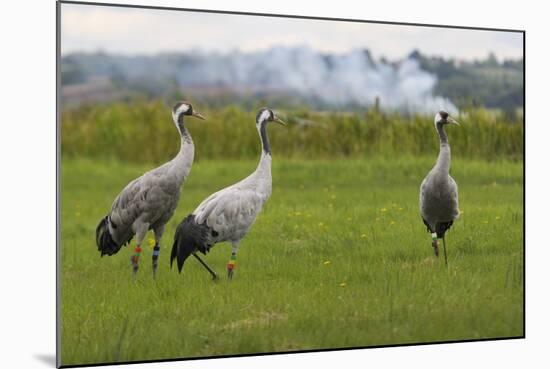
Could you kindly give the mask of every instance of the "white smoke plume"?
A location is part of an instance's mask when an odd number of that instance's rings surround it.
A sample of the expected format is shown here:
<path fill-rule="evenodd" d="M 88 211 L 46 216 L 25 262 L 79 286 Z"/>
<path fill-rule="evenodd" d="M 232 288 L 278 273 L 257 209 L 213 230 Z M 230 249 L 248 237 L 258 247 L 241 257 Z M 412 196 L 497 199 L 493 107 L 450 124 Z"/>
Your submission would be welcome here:
<path fill-rule="evenodd" d="M 178 81 L 184 89 L 202 86 L 213 86 L 231 90 L 236 92 L 247 91 L 251 92 L 274 91 L 299 95 L 303 98 L 322 102 L 325 106 L 342 107 L 349 105 L 370 107 L 378 98 L 382 109 L 431 114 L 435 111 L 443 109 L 454 115 L 459 111 L 454 104 L 446 98 L 432 95 L 437 81 L 436 76 L 421 69 L 417 61 L 409 58 L 393 63 L 374 61 L 367 50 L 355 50 L 348 53 L 336 55 L 317 52 L 307 47 L 276 47 L 268 50 L 251 53 L 235 52 L 224 54 L 197 52 L 187 64 L 178 71 Z"/>

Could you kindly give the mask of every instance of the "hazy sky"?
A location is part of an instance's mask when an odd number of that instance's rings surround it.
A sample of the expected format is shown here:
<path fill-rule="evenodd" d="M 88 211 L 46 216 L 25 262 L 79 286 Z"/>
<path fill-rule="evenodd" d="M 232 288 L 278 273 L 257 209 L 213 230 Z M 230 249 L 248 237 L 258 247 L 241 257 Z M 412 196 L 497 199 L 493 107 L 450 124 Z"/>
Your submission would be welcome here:
<path fill-rule="evenodd" d="M 231 50 L 250 51 L 278 46 L 294 46 L 305 45 L 317 50 L 338 53 L 360 48 L 368 48 L 376 59 L 383 56 L 391 59 L 402 58 L 415 48 L 427 54 L 464 59 L 484 58 L 492 51 L 499 59 L 522 57 L 522 33 L 419 27 L 265 17 L 175 11 L 119 8 L 70 4 L 62 4 L 61 44 L 63 54 L 75 51 L 101 51 L 129 54 L 152 54 L 160 52 L 199 49 L 226 52 Z"/>

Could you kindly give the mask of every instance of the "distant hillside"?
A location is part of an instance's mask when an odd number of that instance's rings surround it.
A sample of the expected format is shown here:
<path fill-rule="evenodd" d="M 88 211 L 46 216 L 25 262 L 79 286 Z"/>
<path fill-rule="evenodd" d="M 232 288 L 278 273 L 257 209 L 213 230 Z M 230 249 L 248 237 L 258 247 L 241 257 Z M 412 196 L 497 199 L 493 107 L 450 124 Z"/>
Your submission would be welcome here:
<path fill-rule="evenodd" d="M 506 60 L 499 63 L 494 55 L 490 54 L 485 60 L 470 62 L 459 61 L 434 57 L 426 57 L 416 50 L 408 57 L 418 61 L 422 69 L 434 74 L 439 78 L 433 93 L 443 95 L 459 106 L 484 106 L 490 108 L 499 108 L 505 110 L 511 110 L 523 107 L 523 60 Z"/>
<path fill-rule="evenodd" d="M 244 105 L 267 100 L 285 105 L 299 105 L 304 104 L 323 109 L 362 109 L 377 104 L 383 109 L 407 112 L 430 112 L 442 108 L 454 112 L 458 107 L 475 105 L 512 110 L 523 106 L 523 61 L 507 61 L 500 63 L 493 57 L 477 62 L 461 62 L 425 56 L 416 51 L 400 61 L 374 60 L 368 50 L 356 50 L 343 54 L 326 54 L 304 47 L 276 47 L 268 50 L 251 53 L 232 52 L 225 54 L 203 52 L 162 54 L 151 56 L 125 56 L 100 53 L 77 53 L 64 56 L 61 61 L 61 69 L 64 106 L 78 105 L 85 102 L 129 98 L 136 96 L 172 98 L 176 96 L 198 97 L 220 105 L 238 101 Z"/>

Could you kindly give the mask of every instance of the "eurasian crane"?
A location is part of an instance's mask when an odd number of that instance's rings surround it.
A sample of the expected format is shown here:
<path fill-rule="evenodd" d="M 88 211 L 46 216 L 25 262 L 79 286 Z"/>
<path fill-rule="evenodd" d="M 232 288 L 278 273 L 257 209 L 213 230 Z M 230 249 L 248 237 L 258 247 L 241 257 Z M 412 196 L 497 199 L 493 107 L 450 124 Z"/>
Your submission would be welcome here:
<path fill-rule="evenodd" d="M 174 260 L 177 260 L 178 269 L 180 273 L 185 261 L 192 253 L 199 261 L 212 275 L 216 280 L 217 276 L 197 254 L 197 250 L 205 255 L 217 243 L 228 241 L 232 243 L 232 250 L 231 257 L 227 265 L 228 279 L 232 278 L 234 271 L 237 253 L 241 239 L 246 235 L 265 203 L 271 195 L 272 187 L 271 165 L 272 159 L 266 128 L 268 122 L 274 122 L 285 125 L 269 108 L 262 108 L 256 115 L 256 125 L 262 144 L 262 151 L 259 163 L 256 170 L 246 178 L 209 196 L 189 215 L 178 225 L 175 236 L 171 254 L 171 267 Z"/>
<path fill-rule="evenodd" d="M 451 162 L 451 151 L 444 125 L 449 124 L 460 125 L 457 121 L 450 117 L 448 113 L 444 111 L 440 111 L 435 116 L 434 122 L 440 141 L 440 149 L 436 164 L 424 179 L 420 187 L 420 211 L 423 221 L 432 237 L 432 245 L 436 256 L 439 255 L 438 243 L 437 239 L 439 238 L 443 240 L 445 260 L 447 266 L 447 255 L 445 241 L 445 233 L 459 216 L 458 199 L 458 187 L 455 181 L 449 174 Z"/>
<path fill-rule="evenodd" d="M 113 203 L 110 212 L 100 222 L 96 230 L 96 243 L 101 256 L 117 254 L 122 245 L 128 244 L 135 234 L 137 245 L 131 258 L 134 276 L 138 270 L 142 243 L 147 232 L 152 229 L 155 236 L 155 244 L 152 255 L 153 275 L 156 275 L 160 250 L 160 241 L 164 231 L 165 225 L 172 216 L 178 204 L 181 186 L 188 176 L 190 172 L 194 157 L 194 145 L 191 137 L 184 123 L 184 116 L 192 116 L 204 120 L 203 116 L 193 109 L 192 105 L 183 101 L 175 104 L 172 110 L 172 117 L 181 138 L 181 146 L 177 155 L 170 161 L 159 167 L 149 171 L 128 184 L 116 198 Z"/>

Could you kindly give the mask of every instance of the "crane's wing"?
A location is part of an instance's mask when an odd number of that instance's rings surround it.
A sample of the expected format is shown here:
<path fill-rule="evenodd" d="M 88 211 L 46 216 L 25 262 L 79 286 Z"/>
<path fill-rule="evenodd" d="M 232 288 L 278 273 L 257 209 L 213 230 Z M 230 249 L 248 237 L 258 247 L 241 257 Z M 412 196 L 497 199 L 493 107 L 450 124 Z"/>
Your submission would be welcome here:
<path fill-rule="evenodd" d="M 457 219 L 459 217 L 460 213 L 458 201 L 458 187 L 454 179 L 450 176 L 449 177 L 449 185 L 451 204 L 451 208 L 453 211 L 453 219 Z"/>
<path fill-rule="evenodd" d="M 254 222 L 258 214 L 261 210 L 264 202 L 260 194 L 251 189 L 245 189 L 237 187 L 230 187 L 213 194 L 200 204 L 194 213 L 197 224 L 207 223 L 205 224 L 217 233 L 216 242 L 220 242 L 226 240 L 237 240 L 243 237 Z"/>
<path fill-rule="evenodd" d="M 427 185 L 429 177 L 429 175 L 425 177 L 420 186 L 419 200 L 419 204 L 420 212 L 422 215 L 424 212 L 425 207 L 426 203 L 426 194 L 428 185 Z"/>
<path fill-rule="evenodd" d="M 147 195 L 147 191 L 141 183 L 142 177 L 140 177 L 129 183 L 119 194 L 115 199 L 112 205 L 110 214 L 109 216 L 114 238 L 119 238 L 129 233 L 133 234 L 131 227 L 141 212 L 141 208 Z"/>
<path fill-rule="evenodd" d="M 111 220 L 118 224 L 130 226 L 138 217 L 142 217 L 144 222 L 151 224 L 155 223 L 160 217 L 163 217 L 174 210 L 179 198 L 180 187 L 176 181 L 166 181 L 158 170 L 147 173 L 131 182 L 124 188 L 114 201 L 111 211 Z"/>

